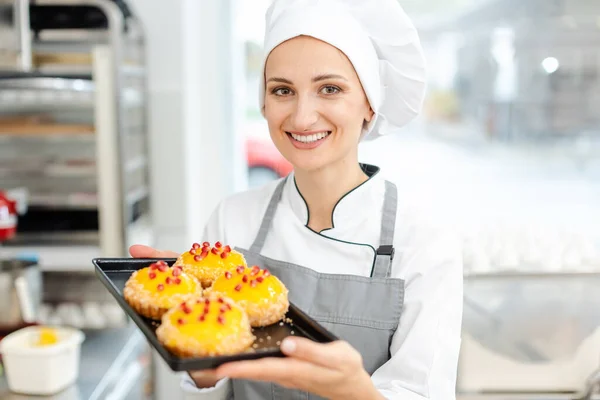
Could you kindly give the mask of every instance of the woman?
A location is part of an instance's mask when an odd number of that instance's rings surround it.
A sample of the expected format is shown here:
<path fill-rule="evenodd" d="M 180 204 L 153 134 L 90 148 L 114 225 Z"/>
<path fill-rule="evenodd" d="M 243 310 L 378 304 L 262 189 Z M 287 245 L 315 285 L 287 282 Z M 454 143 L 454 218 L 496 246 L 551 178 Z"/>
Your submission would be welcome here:
<path fill-rule="evenodd" d="M 420 45 L 412 25 L 395 0 L 354 1 L 276 0 L 267 13 L 264 72 L 260 100 L 273 142 L 294 167 L 294 172 L 288 177 L 258 189 L 235 195 L 223 201 L 213 213 L 201 240 L 226 242 L 236 245 L 250 263 L 271 269 L 290 289 L 290 300 L 344 340 L 330 344 L 319 344 L 297 338 L 285 340 L 280 347 L 290 357 L 233 363 L 209 373 L 194 372 L 182 385 L 190 399 L 282 399 L 313 398 L 352 399 L 454 399 L 462 308 L 462 268 L 459 245 L 451 238 L 426 226 L 398 195 L 394 185 L 382 179 L 376 166 L 358 164 L 358 144 L 361 139 L 386 134 L 407 123 L 422 105 L 424 66 Z M 168 257 L 176 255 L 136 245 L 130 251 L 133 257 Z"/>

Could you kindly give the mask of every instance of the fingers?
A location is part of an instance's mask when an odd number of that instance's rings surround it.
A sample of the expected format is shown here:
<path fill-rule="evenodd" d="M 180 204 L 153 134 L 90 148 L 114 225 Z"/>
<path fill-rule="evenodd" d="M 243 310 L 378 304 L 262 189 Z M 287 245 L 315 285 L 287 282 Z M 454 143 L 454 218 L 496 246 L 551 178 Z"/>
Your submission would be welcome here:
<path fill-rule="evenodd" d="M 178 253 L 170 251 L 164 251 L 158 250 L 148 246 L 142 245 L 132 245 L 129 249 L 130 255 L 135 258 L 178 258 Z"/>
<path fill-rule="evenodd" d="M 195 383 L 198 388 L 205 388 L 214 387 L 220 379 L 216 374 L 215 370 L 203 370 L 199 371 L 189 371 L 189 374 Z"/>
<path fill-rule="evenodd" d="M 325 344 L 315 342 L 305 338 L 297 337 L 288 337 L 282 342 L 281 347 L 283 353 L 291 357 L 313 363 L 325 367 L 339 370 L 348 367 L 354 368 L 362 365 L 362 360 L 360 354 L 346 342 L 342 341 L 337 341 Z"/>
<path fill-rule="evenodd" d="M 238 379 L 247 379 L 251 380 L 275 382 L 287 387 L 305 389 L 311 386 L 320 385 L 337 380 L 342 375 L 335 371 L 301 360 L 290 358 L 265 358 L 257 360 L 235 362 L 222 365 L 217 370 L 217 376 Z"/>

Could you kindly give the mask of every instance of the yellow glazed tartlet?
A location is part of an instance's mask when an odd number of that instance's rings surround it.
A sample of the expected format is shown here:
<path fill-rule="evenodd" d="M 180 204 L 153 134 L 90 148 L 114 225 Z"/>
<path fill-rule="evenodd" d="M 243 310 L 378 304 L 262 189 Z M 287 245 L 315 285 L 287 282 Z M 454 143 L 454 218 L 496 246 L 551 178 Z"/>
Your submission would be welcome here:
<path fill-rule="evenodd" d="M 235 271 L 227 271 L 217 278 L 208 291 L 222 295 L 231 299 L 241 306 L 247 313 L 252 327 L 260 327 L 273 324 L 283 319 L 289 308 L 288 290 L 278 278 L 270 274 L 268 270 L 254 266 L 250 269 L 240 265 Z"/>
<path fill-rule="evenodd" d="M 204 288 L 210 287 L 216 278 L 226 271 L 235 270 L 239 265 L 246 266 L 246 262 L 242 254 L 232 249 L 229 245 L 224 246 L 220 242 L 216 242 L 213 247 L 209 242 L 205 242 L 201 245 L 195 242 L 190 250 L 180 255 L 174 265 L 182 267 L 183 271 L 196 277 L 201 283 Z"/>
<path fill-rule="evenodd" d="M 125 300 L 141 315 L 151 319 L 160 320 L 163 314 L 173 307 L 190 298 L 196 298 L 202 295 L 202 288 L 200 282 L 193 276 L 185 273 L 181 267 L 176 266 L 170 267 L 163 261 L 158 261 L 145 268 L 135 271 L 127 281 L 123 292 Z"/>
<path fill-rule="evenodd" d="M 255 339 L 252 333 L 248 318 L 243 309 L 230 299 L 210 292 L 207 296 L 182 302 L 179 306 L 173 308 L 163 315 L 161 324 L 156 331 L 158 339 L 166 348 L 176 355 L 182 357 L 208 357 L 237 354 L 246 350 L 250 349 Z"/>

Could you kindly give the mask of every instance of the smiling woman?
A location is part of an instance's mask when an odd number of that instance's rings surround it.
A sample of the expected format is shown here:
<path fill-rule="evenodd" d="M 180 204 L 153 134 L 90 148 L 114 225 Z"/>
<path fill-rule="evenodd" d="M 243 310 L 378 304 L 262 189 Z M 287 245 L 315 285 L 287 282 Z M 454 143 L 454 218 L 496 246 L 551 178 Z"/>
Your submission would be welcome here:
<path fill-rule="evenodd" d="M 226 364 L 211 372 L 194 373 L 182 384 L 189 398 L 208 399 L 376 399 L 421 399 L 450 400 L 454 399 L 462 309 L 462 268 L 460 250 L 454 237 L 429 225 L 400 199 L 394 184 L 382 178 L 377 166 L 358 163 L 358 142 L 390 133 L 408 123 L 419 112 L 424 94 L 424 62 L 421 47 L 413 25 L 395 0 L 329 0 L 275 0 L 268 11 L 259 100 L 273 143 L 295 169 L 287 177 L 223 200 L 209 219 L 202 240 L 232 242 L 250 264 L 271 271 L 289 289 L 289 301 L 342 339 L 327 345 L 291 337 L 281 342 L 281 350 L 289 357 Z M 136 247 L 131 254 L 140 257 L 155 256 L 154 250 Z"/>

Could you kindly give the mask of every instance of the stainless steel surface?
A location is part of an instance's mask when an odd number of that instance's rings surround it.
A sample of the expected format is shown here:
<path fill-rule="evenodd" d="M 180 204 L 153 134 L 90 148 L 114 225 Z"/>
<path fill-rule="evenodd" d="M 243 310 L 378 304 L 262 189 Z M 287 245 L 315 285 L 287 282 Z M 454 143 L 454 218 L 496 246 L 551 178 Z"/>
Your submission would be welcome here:
<path fill-rule="evenodd" d="M 0 330 L 7 332 L 35 321 L 26 321 L 23 300 L 19 298 L 19 294 L 17 288 L 17 284 L 20 280 L 26 284 L 26 295 L 32 307 L 33 319 L 37 316 L 41 302 L 42 284 L 42 276 L 41 271 L 36 262 L 25 261 L 6 259 L 0 259 Z"/>
<path fill-rule="evenodd" d="M 122 329 L 97 332 L 86 332 L 86 337 L 81 350 L 81 361 L 78 380 L 74 385 L 53 396 L 42 397 L 48 400 L 91 400 L 111 398 L 115 400 L 136 398 L 140 400 L 144 398 L 145 375 L 148 374 L 148 366 L 147 345 L 143 336 L 132 324 Z M 13 400 L 40 399 L 40 396 L 29 396 L 11 393 L 8 389 L 5 375 L 0 375 L 0 400 Z M 128 377 L 136 377 L 136 379 L 121 379 Z M 138 395 L 134 396 L 135 391 Z"/>
<path fill-rule="evenodd" d="M 592 335 L 600 326 L 600 273 L 514 273 L 465 277 L 465 292 L 464 329 L 485 347 L 518 361 L 528 363 L 545 363 L 573 356 L 584 340 Z"/>

